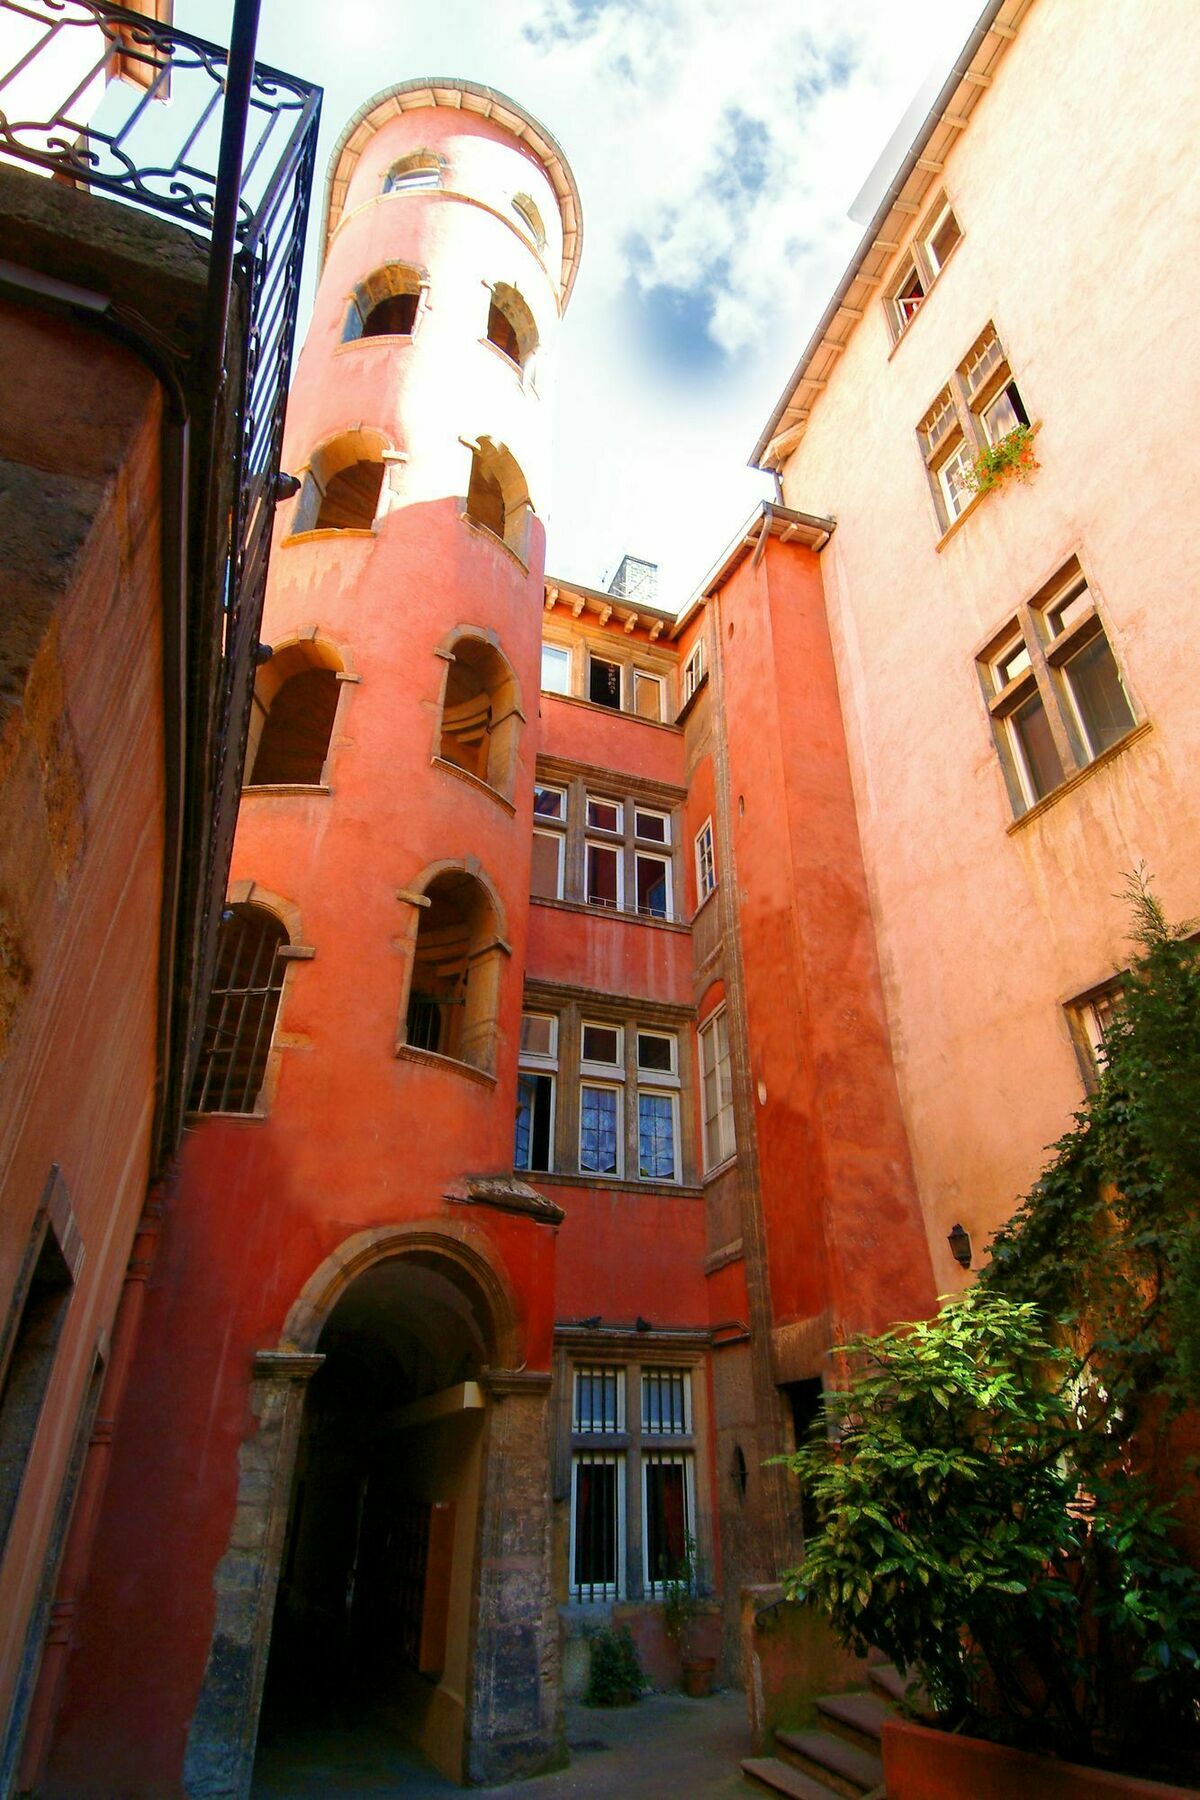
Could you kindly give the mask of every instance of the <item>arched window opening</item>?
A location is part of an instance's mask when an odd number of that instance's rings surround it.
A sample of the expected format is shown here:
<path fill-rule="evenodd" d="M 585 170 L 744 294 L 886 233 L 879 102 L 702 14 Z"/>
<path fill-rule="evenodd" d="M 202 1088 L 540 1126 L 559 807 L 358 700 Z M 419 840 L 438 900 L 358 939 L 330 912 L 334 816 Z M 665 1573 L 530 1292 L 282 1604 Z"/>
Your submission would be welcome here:
<path fill-rule="evenodd" d="M 220 926 L 215 974 L 190 1101 L 192 1111 L 252 1114 L 256 1111 L 274 1031 L 286 963 L 280 953 L 288 941 L 284 926 L 272 913 L 252 904 L 242 903 L 231 906 Z"/>
<path fill-rule="evenodd" d="M 351 298 L 343 333 L 343 343 L 374 336 L 407 336 L 413 333 L 419 306 L 422 282 L 418 271 L 404 264 L 391 264 L 375 272 L 356 287 Z"/>
<path fill-rule="evenodd" d="M 511 797 L 521 716 L 515 678 L 504 656 L 486 640 L 464 636 L 456 642 L 447 675 L 443 706 L 439 753 L 442 759 L 472 774 L 506 797 Z"/>
<path fill-rule="evenodd" d="M 522 361 L 519 342 L 515 328 L 502 308 L 493 299 L 489 309 L 487 332 L 488 340 L 518 364 Z"/>
<path fill-rule="evenodd" d="M 429 152 L 418 152 L 401 159 L 389 169 L 384 179 L 382 192 L 386 194 L 405 193 L 435 189 L 441 186 L 441 165 L 437 156 Z"/>
<path fill-rule="evenodd" d="M 499 283 L 492 289 L 487 328 L 487 339 L 523 370 L 527 368 L 537 348 L 538 334 L 531 312 L 517 290 L 506 284 Z"/>
<path fill-rule="evenodd" d="M 323 496 L 315 525 L 315 529 L 370 529 L 373 525 L 382 486 L 383 463 L 358 460 L 330 478 Z"/>
<path fill-rule="evenodd" d="M 512 455 L 486 438 L 481 438 L 473 454 L 465 513 L 476 523 L 485 527 L 499 537 L 524 561 L 531 503 L 523 474 Z"/>
<path fill-rule="evenodd" d="M 494 906 L 483 885 L 465 870 L 453 869 L 436 876 L 425 890 L 429 905 L 420 909 L 405 1024 L 405 1043 L 490 1072 L 494 1065 L 502 949 Z"/>
<path fill-rule="evenodd" d="M 478 523 L 484 525 L 502 539 L 505 534 L 505 508 L 503 494 L 498 477 L 490 472 L 482 458 L 477 454 L 473 456 L 467 502 L 467 512 Z"/>
<path fill-rule="evenodd" d="M 307 642 L 282 648 L 257 672 L 247 755 L 248 785 L 316 786 L 322 782 L 340 691 L 337 666 L 324 660 L 330 654 Z"/>
<path fill-rule="evenodd" d="M 539 210 L 531 198 L 524 194 L 516 194 L 512 202 L 513 208 L 531 235 L 539 251 L 545 249 L 546 239 L 545 230 Z"/>
<path fill-rule="evenodd" d="M 372 531 L 384 489 L 386 441 L 381 433 L 363 428 L 347 433 L 313 453 L 291 525 L 293 535 L 316 530 L 345 530 Z"/>

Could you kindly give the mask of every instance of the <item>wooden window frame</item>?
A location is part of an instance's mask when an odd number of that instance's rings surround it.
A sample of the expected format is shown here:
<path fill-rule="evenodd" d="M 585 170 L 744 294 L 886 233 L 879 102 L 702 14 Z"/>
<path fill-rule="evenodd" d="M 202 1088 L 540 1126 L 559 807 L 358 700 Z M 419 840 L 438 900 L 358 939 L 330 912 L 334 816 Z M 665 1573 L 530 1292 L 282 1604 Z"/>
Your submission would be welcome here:
<path fill-rule="evenodd" d="M 1094 586 L 1074 556 L 1038 593 L 1022 604 L 976 656 L 976 668 L 1015 818 L 1020 818 L 1101 757 L 1115 750 L 1144 720 L 1122 669 L 1098 606 Z M 1128 727 L 1110 746 L 1092 747 L 1067 667 L 1074 656 L 1102 637 L 1112 658 L 1130 717 Z M 1062 778 L 1039 794 L 1012 720 L 1035 694 L 1042 703 Z M 1086 593 L 1089 603 L 1066 629 L 1054 633 L 1047 616 Z M 1019 644 L 1023 647 L 1029 663 L 1006 681 L 1005 670 Z"/>

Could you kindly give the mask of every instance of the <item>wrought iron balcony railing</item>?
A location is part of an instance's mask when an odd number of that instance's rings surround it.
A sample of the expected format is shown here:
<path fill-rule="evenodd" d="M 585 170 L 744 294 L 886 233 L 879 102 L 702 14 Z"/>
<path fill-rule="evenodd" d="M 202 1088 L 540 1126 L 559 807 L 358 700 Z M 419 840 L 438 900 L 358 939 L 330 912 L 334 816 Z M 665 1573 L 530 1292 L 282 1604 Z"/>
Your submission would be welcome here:
<path fill-rule="evenodd" d="M 184 528 L 192 550 L 187 585 L 186 737 L 189 763 L 182 798 L 184 859 L 193 859 L 172 931 L 179 945 L 172 988 L 184 996 L 171 1027 L 164 1147 L 169 1151 L 187 1086 L 227 883 L 260 628 L 321 100 L 320 88 L 253 60 L 259 0 L 236 0 L 229 48 L 159 21 L 154 0 L 141 12 L 99 0 L 0 0 L 0 159 L 23 163 L 82 189 L 169 219 L 206 243 L 208 267 L 203 343 L 189 358 L 175 351 L 181 383 L 204 411 L 196 437 L 208 447 L 202 467 L 192 473 Z"/>

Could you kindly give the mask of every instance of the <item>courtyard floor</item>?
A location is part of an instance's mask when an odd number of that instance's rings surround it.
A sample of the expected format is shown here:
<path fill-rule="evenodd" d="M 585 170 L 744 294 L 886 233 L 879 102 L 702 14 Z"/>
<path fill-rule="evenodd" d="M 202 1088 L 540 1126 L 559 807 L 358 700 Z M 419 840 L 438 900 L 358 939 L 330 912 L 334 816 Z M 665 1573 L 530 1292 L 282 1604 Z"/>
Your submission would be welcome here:
<path fill-rule="evenodd" d="M 567 1734 L 572 1761 L 566 1770 L 512 1785 L 476 1790 L 491 1800 L 747 1800 L 763 1791 L 740 1776 L 740 1759 L 752 1753 L 743 1694 L 731 1691 L 692 1701 L 680 1694 L 652 1695 L 632 1707 L 602 1710 L 567 1704 Z M 331 1800 L 335 1797 L 395 1796 L 399 1800 L 441 1800 L 464 1793 L 378 1727 L 359 1727 L 291 1733 L 287 1740 L 260 1750 L 251 1800 Z"/>

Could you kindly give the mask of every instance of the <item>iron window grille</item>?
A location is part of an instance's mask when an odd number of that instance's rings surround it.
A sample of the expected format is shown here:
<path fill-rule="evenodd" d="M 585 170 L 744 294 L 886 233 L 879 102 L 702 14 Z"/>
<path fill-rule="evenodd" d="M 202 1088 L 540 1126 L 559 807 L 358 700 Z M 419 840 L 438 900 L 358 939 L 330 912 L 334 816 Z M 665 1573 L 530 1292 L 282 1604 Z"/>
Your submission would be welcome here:
<path fill-rule="evenodd" d="M 220 927 L 216 968 L 192 1091 L 192 1111 L 252 1114 L 257 1110 L 287 965 L 281 953 L 289 941 L 281 922 L 261 908 L 238 903 Z"/>

